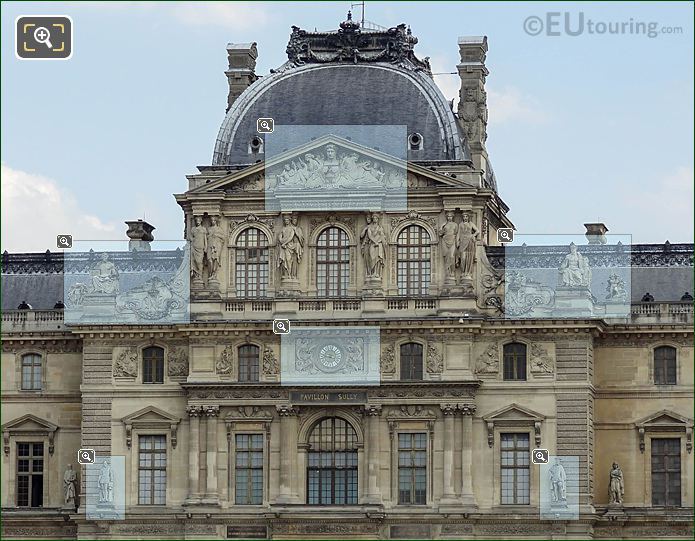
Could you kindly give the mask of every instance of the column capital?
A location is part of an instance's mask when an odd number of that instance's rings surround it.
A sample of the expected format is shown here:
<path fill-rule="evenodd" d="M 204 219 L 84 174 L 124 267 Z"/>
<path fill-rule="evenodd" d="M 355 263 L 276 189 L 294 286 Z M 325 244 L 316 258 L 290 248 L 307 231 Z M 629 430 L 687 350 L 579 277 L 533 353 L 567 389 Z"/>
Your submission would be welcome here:
<path fill-rule="evenodd" d="M 198 405 L 188 405 L 186 408 L 186 412 L 189 416 L 190 417 L 198 417 L 202 415 L 203 414 L 202 407 Z"/>
<path fill-rule="evenodd" d="M 276 409 L 280 417 L 288 417 L 295 416 L 299 414 L 299 408 L 293 407 L 289 405 L 276 405 Z"/>
<path fill-rule="evenodd" d="M 381 405 L 371 404 L 367 404 L 369 405 L 365 405 L 363 411 L 365 415 L 370 416 L 380 416 L 382 412 L 382 407 Z"/>
<path fill-rule="evenodd" d="M 219 405 L 206 405 L 202 406 L 202 412 L 208 417 L 218 417 L 220 412 L 220 408 Z"/>
<path fill-rule="evenodd" d="M 448 403 L 446 404 L 440 404 L 440 409 L 441 409 L 444 416 L 452 416 L 456 414 L 457 409 L 457 405 L 455 404 Z"/>
<path fill-rule="evenodd" d="M 475 413 L 476 409 L 476 405 L 471 403 L 466 403 L 462 404 L 458 404 L 458 408 L 461 413 L 465 416 L 473 416 Z"/>

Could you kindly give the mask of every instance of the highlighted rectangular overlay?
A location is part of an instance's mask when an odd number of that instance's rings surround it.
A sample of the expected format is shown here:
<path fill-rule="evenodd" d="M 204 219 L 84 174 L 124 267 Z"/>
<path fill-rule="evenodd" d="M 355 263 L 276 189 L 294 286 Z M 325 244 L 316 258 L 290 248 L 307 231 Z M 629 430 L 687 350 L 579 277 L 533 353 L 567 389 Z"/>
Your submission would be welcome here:
<path fill-rule="evenodd" d="M 578 456 L 556 456 L 550 455 L 548 463 L 540 465 L 540 506 L 539 510 L 541 519 L 550 520 L 579 520 L 580 461 Z"/>
<path fill-rule="evenodd" d="M 631 235 L 606 235 L 600 238 L 602 242 L 588 243 L 586 236 L 574 235 L 527 235 L 515 235 L 513 243 L 505 244 L 504 267 L 504 314 L 507 319 L 538 318 L 629 318 L 631 301 Z"/>
<path fill-rule="evenodd" d="M 380 331 L 378 327 L 293 327 L 291 333 L 281 336 L 281 385 L 311 385 L 331 386 L 380 385 Z"/>
<path fill-rule="evenodd" d="M 85 465 L 86 507 L 86 518 L 92 520 L 125 520 L 125 456 L 97 456 L 94 463 Z"/>
<path fill-rule="evenodd" d="M 74 241 L 72 250 L 64 251 L 64 319 L 66 324 L 158 324 L 187 323 L 190 319 L 190 266 L 188 244 L 184 241 L 156 241 L 151 243 L 150 250 L 128 250 L 128 241 Z"/>
<path fill-rule="evenodd" d="M 311 210 L 385 210 L 407 211 L 407 127 L 388 125 L 314 125 L 276 126 L 273 133 L 265 134 L 265 210 L 288 212 Z"/>

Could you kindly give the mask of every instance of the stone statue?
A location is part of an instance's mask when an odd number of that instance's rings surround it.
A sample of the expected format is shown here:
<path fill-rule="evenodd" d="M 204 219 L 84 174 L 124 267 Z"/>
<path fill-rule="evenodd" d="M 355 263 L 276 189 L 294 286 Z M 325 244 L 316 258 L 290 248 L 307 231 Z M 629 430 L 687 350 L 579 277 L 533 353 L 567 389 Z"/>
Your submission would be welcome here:
<path fill-rule="evenodd" d="M 609 488 L 609 494 L 610 504 L 623 504 L 624 488 L 623 474 L 618 464 L 614 462 L 610 471 Z"/>
<path fill-rule="evenodd" d="M 588 263 L 588 259 L 579 253 L 575 244 L 571 242 L 570 247 L 570 253 L 566 255 L 559 269 L 561 277 L 561 285 L 569 287 L 589 287 L 591 283 L 591 270 Z"/>
<path fill-rule="evenodd" d="M 119 294 L 119 274 L 113 262 L 109 261 L 109 257 L 107 253 L 102 253 L 98 262 L 94 264 L 90 270 L 92 285 L 92 292 L 113 295 Z"/>
<path fill-rule="evenodd" d="M 624 281 L 618 274 L 614 273 L 609 276 L 607 287 L 606 289 L 608 293 L 606 300 L 616 301 L 623 302 L 627 299 L 627 293 Z"/>
<path fill-rule="evenodd" d="M 566 472 L 560 461 L 556 456 L 555 461 L 549 472 L 550 478 L 550 485 L 552 500 L 552 504 L 564 504 L 566 501 Z"/>
<path fill-rule="evenodd" d="M 441 246 L 442 254 L 444 261 L 447 278 L 454 278 L 456 262 L 456 254 L 458 230 L 458 226 L 454 221 L 454 212 L 446 212 L 446 223 L 443 224 L 440 229 L 440 236 L 442 240 Z"/>
<path fill-rule="evenodd" d="M 217 275 L 220 267 L 222 249 L 226 240 L 226 235 L 224 230 L 220 225 L 220 219 L 216 216 L 211 217 L 212 224 L 207 230 L 207 257 L 209 269 L 209 275 L 210 279 L 217 279 Z"/>
<path fill-rule="evenodd" d="M 291 217 L 287 215 L 283 217 L 283 227 L 278 236 L 278 240 L 277 244 L 278 250 L 278 266 L 281 271 L 281 275 L 283 279 L 297 279 L 298 264 L 301 260 L 303 249 L 303 237 L 298 226 L 292 224 Z"/>
<path fill-rule="evenodd" d="M 207 230 L 202 224 L 202 218 L 199 216 L 194 216 L 194 224 L 190 232 L 191 267 L 191 277 L 192 281 L 202 282 L 203 278 L 203 269 L 206 252 L 208 248 L 207 239 Z"/>
<path fill-rule="evenodd" d="M 367 223 L 360 236 L 362 243 L 362 252 L 365 263 L 365 270 L 367 278 L 381 279 L 384 267 L 386 248 L 386 234 L 379 222 L 379 215 L 373 214 L 367 217 Z"/>
<path fill-rule="evenodd" d="M 99 503 L 112 503 L 113 501 L 114 478 L 113 471 L 111 467 L 110 460 L 106 459 L 102 464 L 98 479 L 99 499 Z"/>
<path fill-rule="evenodd" d="M 65 470 L 63 479 L 64 501 L 65 506 L 74 507 L 76 498 L 76 488 L 77 480 L 76 473 L 73 468 L 72 464 L 68 464 L 67 469 Z"/>
<path fill-rule="evenodd" d="M 464 214 L 462 221 L 458 227 L 457 243 L 459 250 L 459 264 L 464 278 L 471 278 L 476 249 L 476 238 L 479 232 L 476 226 L 470 220 L 470 214 Z"/>

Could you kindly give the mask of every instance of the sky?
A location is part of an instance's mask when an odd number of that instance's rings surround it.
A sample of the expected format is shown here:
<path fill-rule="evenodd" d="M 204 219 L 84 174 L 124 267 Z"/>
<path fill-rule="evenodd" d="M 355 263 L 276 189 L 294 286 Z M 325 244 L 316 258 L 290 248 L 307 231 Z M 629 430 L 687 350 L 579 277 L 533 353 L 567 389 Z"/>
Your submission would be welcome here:
<path fill-rule="evenodd" d="M 258 42 L 257 74 L 266 74 L 286 60 L 285 50 L 292 24 L 310 30 L 335 30 L 350 8 L 350 2 L 112 2 L 2 2 L 1 7 L 1 106 L 2 250 L 15 252 L 55 250 L 56 234 L 71 234 L 77 239 L 125 239 L 125 220 L 144 218 L 155 226 L 157 239 L 181 239 L 184 215 L 171 194 L 186 191 L 186 175 L 211 162 L 214 142 L 226 108 L 226 43 Z M 632 235 L 633 243 L 693 242 L 693 3 L 566 3 L 420 2 L 366 2 L 366 19 L 386 27 L 407 22 L 419 40 L 416 55 L 430 58 L 436 81 L 447 98 L 458 97 L 459 81 L 456 70 L 459 36 L 488 36 L 489 50 L 486 63 L 489 118 L 487 147 L 501 194 L 519 234 L 582 234 L 586 222 L 604 221 L 611 233 Z M 70 14 L 74 27 L 74 54 L 68 61 L 23 61 L 14 57 L 15 17 L 33 14 Z M 637 22 L 653 23 L 658 30 L 654 37 L 629 31 Z M 600 33 L 607 23 L 625 23 L 621 34 Z M 548 20 L 561 22 L 547 35 Z M 538 19 L 546 26 L 536 35 Z M 575 34 L 583 17 L 583 33 Z"/>

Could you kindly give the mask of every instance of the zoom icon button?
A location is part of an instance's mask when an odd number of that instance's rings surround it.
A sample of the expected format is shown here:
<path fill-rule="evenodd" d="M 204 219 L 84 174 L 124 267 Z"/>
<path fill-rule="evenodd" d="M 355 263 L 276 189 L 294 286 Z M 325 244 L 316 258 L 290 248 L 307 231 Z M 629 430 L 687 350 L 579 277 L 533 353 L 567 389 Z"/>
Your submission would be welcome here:
<path fill-rule="evenodd" d="M 89 464 L 93 464 L 95 461 L 95 451 L 92 449 L 80 449 L 78 452 L 78 463 L 82 465 Z"/>
<path fill-rule="evenodd" d="M 532 462 L 535 464 L 547 464 L 549 461 L 549 451 L 546 449 L 534 449 L 532 452 Z"/>

